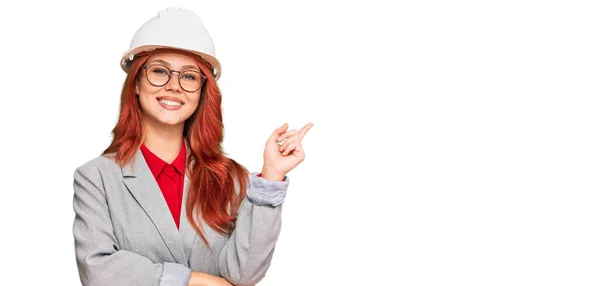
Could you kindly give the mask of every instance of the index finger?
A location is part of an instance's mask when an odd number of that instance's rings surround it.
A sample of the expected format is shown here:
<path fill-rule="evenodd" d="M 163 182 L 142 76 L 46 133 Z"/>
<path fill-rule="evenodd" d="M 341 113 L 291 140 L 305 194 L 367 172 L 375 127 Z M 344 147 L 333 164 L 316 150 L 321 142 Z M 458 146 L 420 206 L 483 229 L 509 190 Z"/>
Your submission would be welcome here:
<path fill-rule="evenodd" d="M 299 131 L 298 136 L 300 140 L 302 140 L 306 133 L 312 128 L 313 124 L 314 123 L 309 123 L 306 125 Z"/>

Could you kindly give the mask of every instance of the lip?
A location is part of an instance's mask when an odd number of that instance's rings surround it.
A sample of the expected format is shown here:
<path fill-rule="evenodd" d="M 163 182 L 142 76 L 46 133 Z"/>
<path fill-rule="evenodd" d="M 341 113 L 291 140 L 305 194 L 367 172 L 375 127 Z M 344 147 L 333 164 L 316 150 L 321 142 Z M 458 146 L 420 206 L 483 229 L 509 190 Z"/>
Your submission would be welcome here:
<path fill-rule="evenodd" d="M 185 103 L 181 100 L 177 98 L 168 96 L 163 96 L 159 97 L 156 97 L 157 101 L 161 107 L 167 110 L 178 110 L 182 108 L 182 107 Z M 182 105 L 176 106 L 172 106 L 161 103 L 161 100 L 168 100 L 180 103 Z"/>
<path fill-rule="evenodd" d="M 177 102 L 181 104 L 182 105 L 186 104 L 181 100 L 175 97 L 167 96 L 161 96 L 156 98 L 158 100 L 156 101 L 164 100 L 168 100 Z"/>

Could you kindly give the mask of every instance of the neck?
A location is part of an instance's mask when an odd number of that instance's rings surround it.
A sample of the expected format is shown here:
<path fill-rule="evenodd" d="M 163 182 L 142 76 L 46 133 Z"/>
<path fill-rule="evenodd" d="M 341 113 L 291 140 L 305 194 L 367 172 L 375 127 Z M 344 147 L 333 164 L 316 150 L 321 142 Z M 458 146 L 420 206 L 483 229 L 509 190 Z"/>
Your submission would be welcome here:
<path fill-rule="evenodd" d="M 145 124 L 145 135 L 143 143 L 150 151 L 167 163 L 172 163 L 179 153 L 182 146 L 184 123 L 176 126 L 158 126 L 151 124 Z"/>

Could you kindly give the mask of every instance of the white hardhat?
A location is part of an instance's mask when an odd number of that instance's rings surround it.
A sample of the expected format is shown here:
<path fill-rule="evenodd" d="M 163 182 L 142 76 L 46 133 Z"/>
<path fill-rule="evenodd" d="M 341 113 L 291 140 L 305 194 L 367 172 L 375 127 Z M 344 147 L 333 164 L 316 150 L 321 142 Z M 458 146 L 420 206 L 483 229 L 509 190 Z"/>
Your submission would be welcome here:
<path fill-rule="evenodd" d="M 158 15 L 152 18 L 142 25 L 136 32 L 131 42 L 129 50 L 124 54 L 121 62 L 121 66 L 124 71 L 128 72 L 129 66 L 135 55 L 145 51 L 150 51 L 161 48 L 173 48 L 186 51 L 200 56 L 212 66 L 214 70 L 215 79 L 219 78 L 221 71 L 220 63 L 215 57 L 215 50 L 213 41 L 208 32 L 203 25 L 202 19 L 189 10 L 171 7 L 159 12 Z"/>

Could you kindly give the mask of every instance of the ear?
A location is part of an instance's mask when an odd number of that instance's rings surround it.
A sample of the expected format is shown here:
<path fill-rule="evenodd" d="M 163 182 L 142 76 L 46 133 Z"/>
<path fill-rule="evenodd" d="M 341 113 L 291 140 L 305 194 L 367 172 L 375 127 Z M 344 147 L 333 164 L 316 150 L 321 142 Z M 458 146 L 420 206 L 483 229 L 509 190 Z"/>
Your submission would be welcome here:
<path fill-rule="evenodd" d="M 139 87 L 139 81 L 136 80 L 135 83 L 135 94 L 139 95 L 140 94 Z"/>

